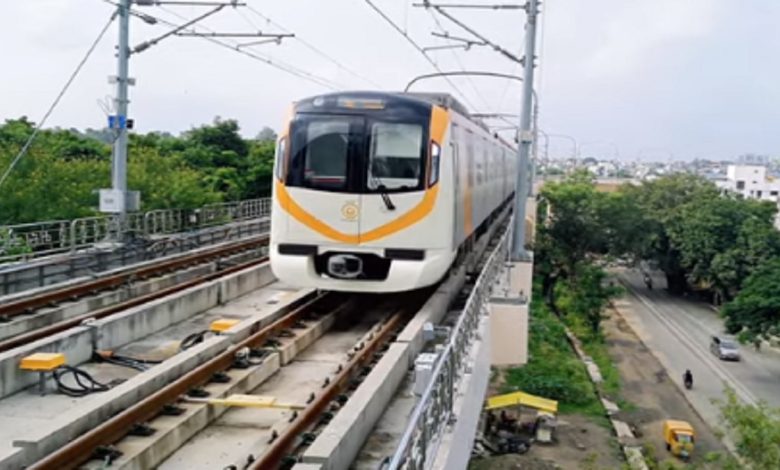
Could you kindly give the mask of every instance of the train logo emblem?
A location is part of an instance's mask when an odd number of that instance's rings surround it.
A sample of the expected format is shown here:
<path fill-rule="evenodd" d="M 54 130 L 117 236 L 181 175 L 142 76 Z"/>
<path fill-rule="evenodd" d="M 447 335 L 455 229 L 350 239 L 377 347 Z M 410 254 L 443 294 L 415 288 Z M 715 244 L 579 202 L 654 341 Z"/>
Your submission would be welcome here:
<path fill-rule="evenodd" d="M 359 214 L 359 210 L 357 204 L 353 201 L 348 201 L 343 205 L 341 209 L 341 213 L 345 220 L 352 221 L 356 220 Z"/>

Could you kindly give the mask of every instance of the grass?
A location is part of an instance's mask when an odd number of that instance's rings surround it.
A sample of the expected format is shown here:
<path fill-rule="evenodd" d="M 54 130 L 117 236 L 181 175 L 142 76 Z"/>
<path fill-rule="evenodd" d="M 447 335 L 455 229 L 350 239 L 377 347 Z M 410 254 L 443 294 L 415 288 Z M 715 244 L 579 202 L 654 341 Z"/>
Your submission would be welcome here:
<path fill-rule="evenodd" d="M 550 312 L 541 299 L 541 292 L 534 293 L 529 322 L 529 361 L 524 367 L 505 370 L 505 385 L 501 388 L 504 393 L 518 390 L 558 401 L 560 413 L 575 413 L 587 416 L 601 422 L 606 422 L 603 408 L 595 393 L 584 366 L 574 352 L 566 337 L 564 326 L 558 318 Z"/>
<path fill-rule="evenodd" d="M 604 408 L 597 396 L 584 366 L 574 352 L 565 335 L 564 324 L 580 339 L 584 350 L 598 366 L 603 378 L 600 388 L 605 395 L 617 403 L 621 410 L 633 411 L 637 407 L 620 397 L 621 383 L 619 371 L 609 355 L 608 347 L 602 334 L 594 334 L 581 317 L 571 314 L 564 317 L 563 322 L 551 312 L 543 302 L 539 286 L 535 284 L 529 324 L 529 362 L 522 368 L 509 369 L 505 373 L 505 383 L 501 392 L 522 391 L 559 401 L 559 409 L 561 413 L 572 413 L 586 416 L 602 426 L 609 427 Z"/>
<path fill-rule="evenodd" d="M 593 334 L 592 330 L 578 317 L 571 315 L 567 315 L 564 321 L 573 333 L 582 343 L 583 348 L 587 355 L 589 355 L 598 366 L 603 379 L 601 387 L 603 392 L 609 397 L 613 399 L 618 399 L 619 392 L 621 387 L 619 371 L 609 355 L 608 347 L 604 340 L 603 335 L 599 334 Z"/>

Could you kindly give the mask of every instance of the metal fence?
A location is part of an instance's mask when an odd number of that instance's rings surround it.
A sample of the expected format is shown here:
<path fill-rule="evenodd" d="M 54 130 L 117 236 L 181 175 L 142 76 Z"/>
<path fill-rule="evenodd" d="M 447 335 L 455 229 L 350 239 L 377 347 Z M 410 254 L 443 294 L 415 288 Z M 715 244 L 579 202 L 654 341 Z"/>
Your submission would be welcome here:
<path fill-rule="evenodd" d="M 432 464 L 444 431 L 453 416 L 453 407 L 458 383 L 466 368 L 472 343 L 476 337 L 481 317 L 487 313 L 487 305 L 494 282 L 508 257 L 508 251 L 511 238 L 511 230 L 507 230 L 501 237 L 498 244 L 489 257 L 474 286 L 459 318 L 451 332 L 448 342 L 438 357 L 432 378 L 412 413 L 410 420 L 395 452 L 386 468 L 393 470 L 427 470 Z"/>
<path fill-rule="evenodd" d="M 102 241 L 132 236 L 147 238 L 184 232 L 236 222 L 270 216 L 271 198 L 263 198 L 227 203 L 213 204 L 194 209 L 167 209 L 128 213 L 123 220 L 115 215 L 106 215 L 67 220 L 62 220 L 0 226 L 0 263 L 38 257 L 86 248 Z"/>

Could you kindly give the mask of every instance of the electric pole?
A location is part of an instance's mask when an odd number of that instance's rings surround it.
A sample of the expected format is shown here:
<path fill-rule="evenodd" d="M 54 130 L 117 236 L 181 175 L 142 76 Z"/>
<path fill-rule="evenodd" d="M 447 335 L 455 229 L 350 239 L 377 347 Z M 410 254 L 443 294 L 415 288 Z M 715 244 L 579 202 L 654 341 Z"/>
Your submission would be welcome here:
<path fill-rule="evenodd" d="M 524 69 L 523 82 L 523 105 L 520 118 L 520 143 L 518 151 L 518 159 L 514 214 L 515 215 L 511 255 L 512 261 L 523 261 L 528 259 L 528 254 L 525 249 L 525 230 L 526 200 L 529 194 L 529 156 L 535 136 L 531 126 L 531 119 L 533 103 L 533 83 L 536 33 L 536 24 L 538 12 L 538 0 L 528 0 L 526 4 L 527 16 L 525 44 L 525 54 L 523 60 Z"/>
<path fill-rule="evenodd" d="M 129 12 L 131 0 L 120 0 L 118 8 L 119 32 L 117 51 L 118 60 L 116 82 L 115 114 L 109 118 L 110 127 L 116 132 L 112 158 L 112 184 L 110 200 L 114 203 L 112 208 L 109 203 L 100 209 L 112 211 L 119 214 L 120 220 L 124 220 L 128 209 L 127 180 L 127 168 L 128 124 L 127 120 L 129 77 Z"/>
<path fill-rule="evenodd" d="M 227 7 L 242 7 L 247 5 L 237 0 L 226 0 L 222 2 L 186 0 L 117 0 L 117 14 L 119 22 L 119 32 L 117 50 L 117 75 L 109 77 L 109 82 L 116 85 L 116 94 L 114 101 L 113 114 L 108 116 L 108 127 L 115 132 L 112 156 L 112 188 L 100 190 L 100 212 L 117 214 L 118 229 L 116 233 L 120 237 L 124 233 L 127 212 L 138 210 L 140 205 L 140 194 L 136 191 L 127 191 L 128 129 L 132 128 L 133 120 L 128 118 L 129 86 L 134 85 L 136 80 L 129 77 L 129 60 L 132 54 L 137 54 L 146 50 L 171 36 L 183 36 L 213 38 L 218 37 L 240 38 L 245 37 L 258 38 L 269 38 L 278 45 L 283 38 L 295 36 L 291 34 L 268 34 L 258 31 L 243 33 L 225 33 L 211 32 L 205 33 L 189 29 L 193 25 Z M 173 29 L 159 36 L 141 43 L 132 49 L 129 43 L 129 24 L 131 15 L 135 15 L 149 24 L 158 24 L 158 19 L 130 9 L 133 4 L 140 6 L 157 6 L 169 4 L 175 6 L 214 7 L 205 13 L 180 25 L 167 22 Z M 238 50 L 242 47 L 254 46 L 267 41 L 232 45 L 230 47 Z"/>

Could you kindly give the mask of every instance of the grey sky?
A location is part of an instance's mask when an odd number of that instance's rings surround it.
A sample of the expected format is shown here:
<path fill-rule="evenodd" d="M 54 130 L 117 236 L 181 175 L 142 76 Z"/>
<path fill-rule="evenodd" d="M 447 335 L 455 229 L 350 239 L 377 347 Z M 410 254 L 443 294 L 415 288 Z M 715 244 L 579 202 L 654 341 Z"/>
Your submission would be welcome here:
<path fill-rule="evenodd" d="M 611 141 L 619 148 L 623 158 L 667 159 L 670 151 L 677 158 L 727 158 L 746 152 L 780 155 L 780 64 L 776 56 L 780 50 L 780 0 L 546 0 L 543 10 L 540 61 L 541 128 L 551 133 L 570 134 L 583 143 L 583 155 L 612 153 Z M 141 131 L 162 130 L 177 132 L 212 120 L 215 115 L 239 119 L 245 134 L 253 135 L 265 125 L 278 128 L 292 100 L 329 90 L 198 38 L 171 38 L 131 59 L 131 74 L 139 82 L 131 91 L 131 114 Z M 257 47 L 255 51 L 333 81 L 344 89 L 401 89 L 412 76 L 432 71 L 431 66 L 362 0 L 244 0 L 257 9 L 370 81 L 363 81 L 294 40 Z M 2 0 L 0 8 L 0 119 L 26 115 L 37 121 L 108 18 L 113 7 L 98 0 Z M 96 102 L 113 93 L 105 78 L 114 72 L 113 48 L 117 39 L 114 25 L 48 123 L 54 127 L 103 127 L 106 117 Z M 473 110 L 515 112 L 519 109 L 519 84 L 491 79 L 453 79 Z M 506 48 L 521 53 L 524 16 L 521 12 L 452 12 Z M 518 67 L 492 50 L 475 48 L 468 52 L 440 51 L 432 54 L 443 70 L 471 69 L 519 73 Z M 429 13 L 411 6 L 412 0 L 374 0 L 422 45 L 441 44 L 429 34 L 438 28 Z M 221 31 L 278 30 L 250 11 L 227 9 L 203 24 Z M 165 27 L 132 21 L 132 45 L 167 31 Z M 145 11 L 180 23 L 170 10 L 190 18 L 202 9 L 168 7 L 167 11 L 151 7 Z M 450 90 L 446 81 L 423 81 L 416 89 Z M 565 155 L 570 145 L 563 139 L 553 139 L 553 155 Z M 442 18 L 440 23 L 455 36 L 465 34 Z"/>

